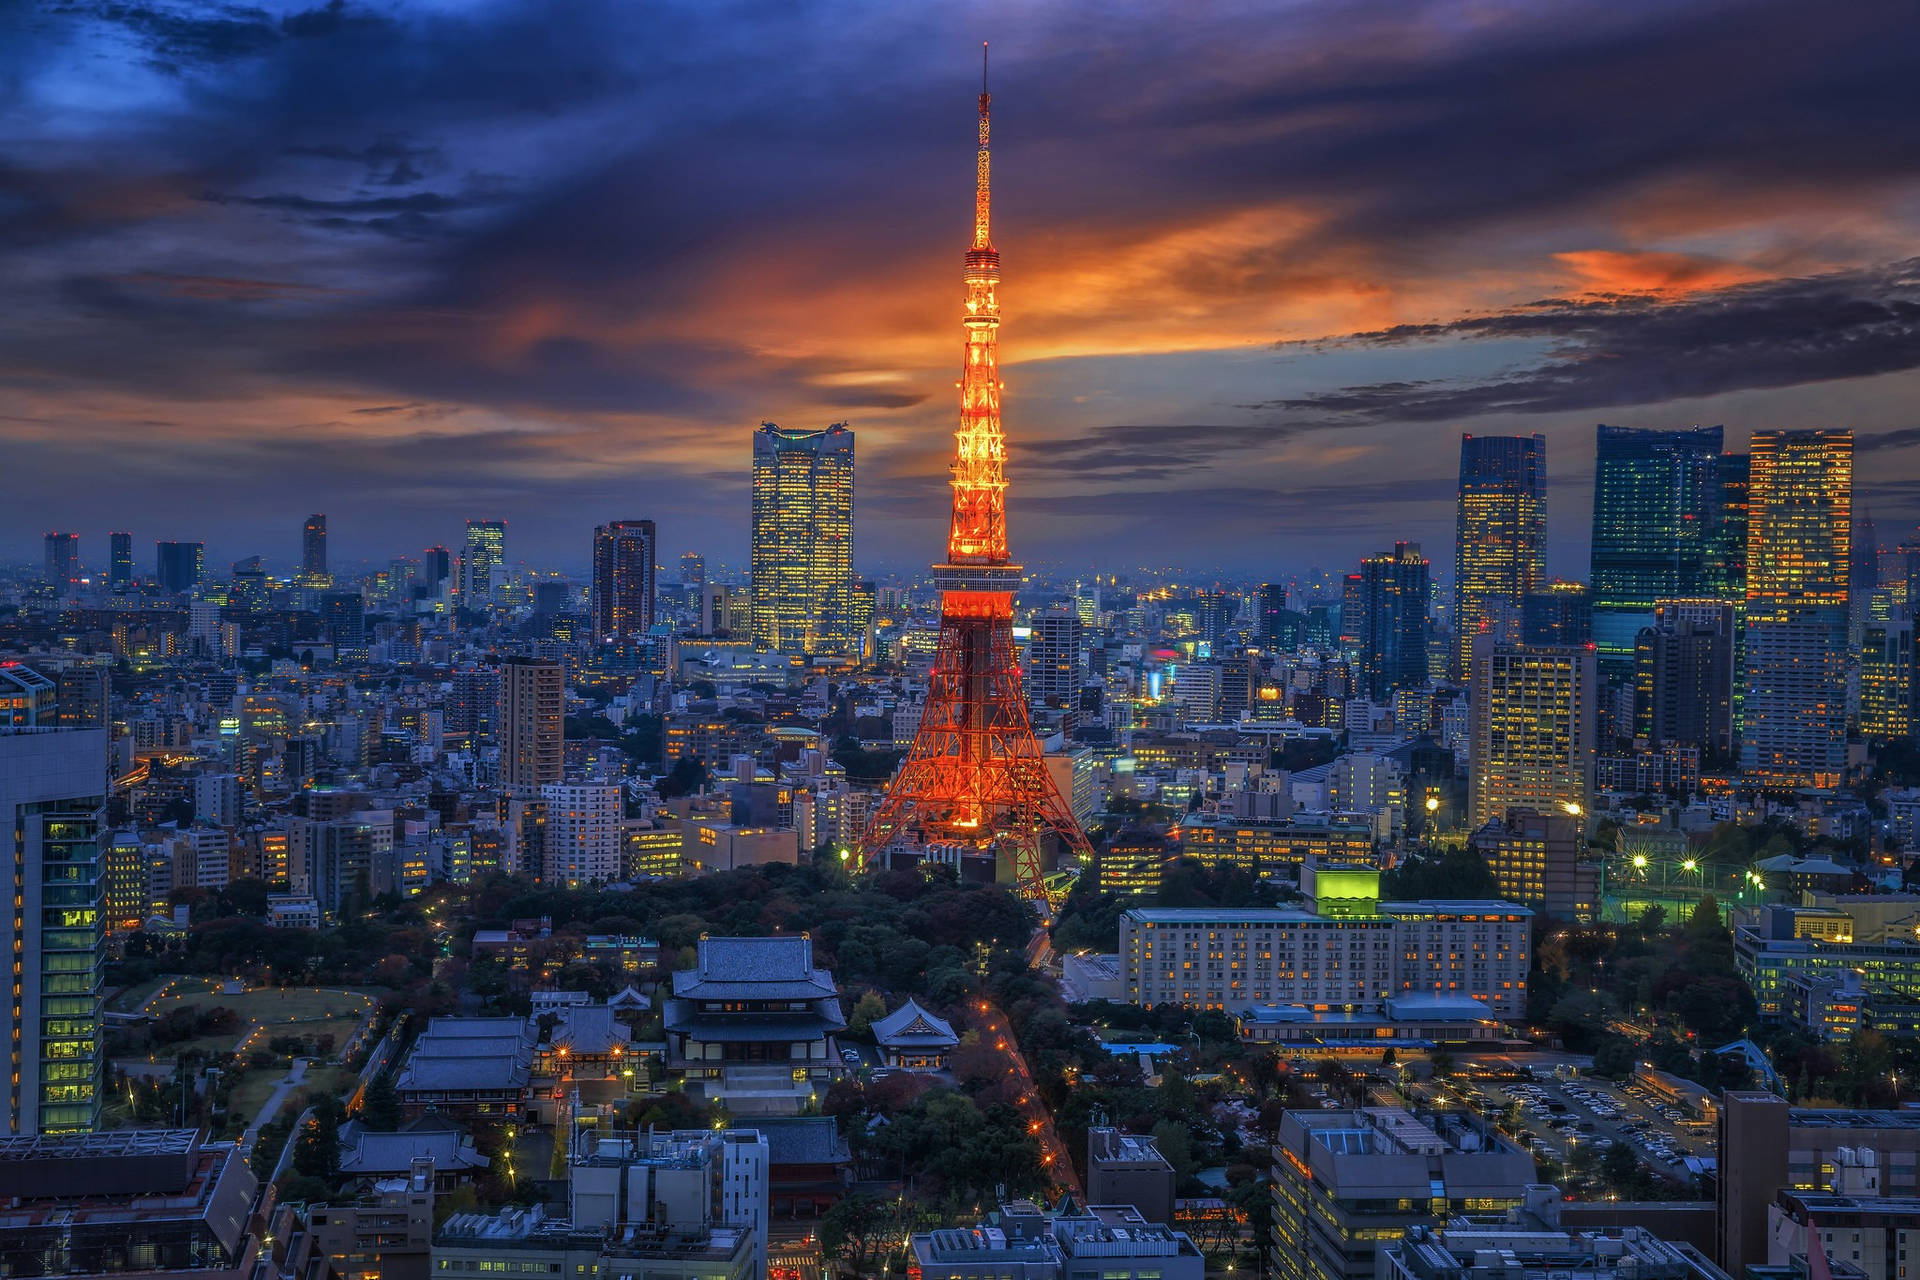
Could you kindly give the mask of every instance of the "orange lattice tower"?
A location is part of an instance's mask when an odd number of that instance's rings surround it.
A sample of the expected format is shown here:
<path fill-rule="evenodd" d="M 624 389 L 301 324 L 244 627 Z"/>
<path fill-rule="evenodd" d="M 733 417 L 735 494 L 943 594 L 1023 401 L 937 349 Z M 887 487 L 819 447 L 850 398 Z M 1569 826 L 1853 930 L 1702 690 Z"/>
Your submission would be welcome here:
<path fill-rule="evenodd" d="M 932 567 L 942 594 L 941 630 L 918 736 L 861 840 L 861 865 L 872 866 L 896 848 L 923 857 L 943 848 L 987 852 L 1006 860 L 1024 895 L 1041 901 L 1047 897 L 1041 846 L 1050 830 L 1090 868 L 1091 846 L 1048 772 L 1030 722 L 1012 629 L 1012 607 L 1022 568 L 1010 560 L 1006 523 L 1005 438 L 1001 423 L 997 356 L 999 256 L 990 238 L 989 106 L 983 45 L 983 91 L 979 98 L 976 204 L 972 244 L 965 257 L 966 343 L 952 474 L 952 510 L 947 560 Z"/>

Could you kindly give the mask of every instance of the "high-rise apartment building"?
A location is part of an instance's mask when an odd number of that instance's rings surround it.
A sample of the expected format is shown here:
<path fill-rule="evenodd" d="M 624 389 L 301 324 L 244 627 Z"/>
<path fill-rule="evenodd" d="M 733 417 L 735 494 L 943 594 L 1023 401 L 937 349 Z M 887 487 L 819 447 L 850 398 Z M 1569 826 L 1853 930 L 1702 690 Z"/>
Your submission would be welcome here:
<path fill-rule="evenodd" d="M 1489 821 L 1503 821 L 1512 809 L 1584 814 L 1589 806 L 1596 756 L 1597 674 L 1593 647 L 1500 645 L 1490 633 L 1475 637 L 1469 712 L 1470 825 L 1477 828 Z"/>
<path fill-rule="evenodd" d="M 1722 427 L 1648 430 L 1602 425 L 1597 428 L 1591 557 L 1593 635 L 1602 671 L 1625 679 L 1632 671 L 1637 633 L 1651 624 L 1654 607 L 1662 599 L 1700 596 L 1706 592 L 1723 508 L 1721 459 Z"/>
<path fill-rule="evenodd" d="M 1431 567 L 1417 543 L 1397 542 L 1393 551 L 1364 558 L 1361 564 L 1358 600 L 1357 638 L 1361 681 L 1370 698 L 1384 702 L 1395 689 L 1423 687 L 1428 681 L 1427 646 L 1427 611 Z"/>
<path fill-rule="evenodd" d="M 1524 437 L 1462 436 L 1456 526 L 1454 617 L 1458 670 L 1466 675 L 1473 636 L 1486 629 L 1505 642 L 1518 641 L 1522 600 L 1545 580 L 1546 440 L 1538 434 Z"/>
<path fill-rule="evenodd" d="M 489 606 L 496 580 L 504 561 L 505 520 L 470 519 L 466 523 L 464 550 L 459 588 L 461 608 L 471 610 L 484 610 Z"/>
<path fill-rule="evenodd" d="M 317 513 L 308 516 L 303 526 L 302 537 L 301 577 L 304 585 L 324 585 L 330 582 L 327 555 L 327 519 L 325 514 Z"/>
<path fill-rule="evenodd" d="M 596 527 L 593 535 L 590 610 L 596 640 L 646 635 L 655 620 L 656 528 L 652 520 L 623 520 Z"/>
<path fill-rule="evenodd" d="M 1050 704 L 1057 707 L 1072 707 L 1084 680 L 1081 652 L 1083 629 L 1078 613 L 1064 606 L 1037 613 L 1032 619 L 1028 658 L 1024 673 L 1029 704 L 1037 705 Z"/>
<path fill-rule="evenodd" d="M 44 538 L 44 579 L 60 597 L 71 595 L 77 587 L 79 576 L 79 534 L 67 532 L 48 532 Z"/>
<path fill-rule="evenodd" d="M 109 584 L 116 589 L 132 582 L 134 576 L 132 538 L 130 532 L 117 531 L 109 533 Z"/>
<path fill-rule="evenodd" d="M 11 856 L 14 910 L 0 915 L 0 933 L 15 964 L 9 1015 L 13 1063 L 5 1113 L 7 1135 L 82 1132 L 97 1128 L 104 1061 L 101 1028 L 101 994 L 105 957 L 104 873 L 102 844 L 107 770 L 107 735 L 103 729 L 0 730 L 0 839 Z"/>
<path fill-rule="evenodd" d="M 493 724 L 493 736 L 500 749 L 499 774 L 501 785 L 512 789 L 537 792 L 540 788 L 562 781 L 565 686 L 564 670 L 559 662 L 547 659 L 517 656 L 505 658 L 500 666 L 498 702 Z"/>
<path fill-rule="evenodd" d="M 542 878 L 546 883 L 570 887 L 609 883 L 621 877 L 624 841 L 622 787 L 616 782 L 593 781 L 578 783 L 550 783 L 540 790 L 546 806 L 546 826 Z"/>
<path fill-rule="evenodd" d="M 156 579 L 162 590 L 176 594 L 189 592 L 201 581 L 204 570 L 204 544 L 199 542 L 161 541 L 156 544 Z"/>
<path fill-rule="evenodd" d="M 1758 780 L 1780 786 L 1837 784 L 1845 762 L 1849 596 L 1853 525 L 1852 500 L 1853 439 L 1850 431 L 1756 432 L 1751 439 L 1746 580 L 1745 690 L 1742 712 L 1741 768 Z"/>
<path fill-rule="evenodd" d="M 856 652 L 861 639 L 854 628 L 852 550 L 855 435 L 841 423 L 820 431 L 798 431 L 764 422 L 753 438 L 751 561 L 752 639 L 757 649 L 798 654 L 848 654 Z"/>
<path fill-rule="evenodd" d="M 1731 761 L 1733 751 L 1735 693 L 1739 683 L 1736 668 L 1736 607 L 1731 601 L 1708 599 L 1663 600 L 1656 605 L 1652 623 L 1636 639 L 1635 678 L 1636 735 L 1651 751 L 1673 746 L 1697 746 L 1708 761 Z"/>

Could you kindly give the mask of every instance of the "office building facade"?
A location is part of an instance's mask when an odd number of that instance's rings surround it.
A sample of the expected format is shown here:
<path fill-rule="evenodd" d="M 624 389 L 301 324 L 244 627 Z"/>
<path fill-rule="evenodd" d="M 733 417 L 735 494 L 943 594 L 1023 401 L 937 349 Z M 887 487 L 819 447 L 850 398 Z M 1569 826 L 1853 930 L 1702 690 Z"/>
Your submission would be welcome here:
<path fill-rule="evenodd" d="M 327 539 L 327 516 L 321 512 L 307 516 L 302 529 L 301 581 L 303 585 L 316 586 L 328 585 L 331 581 L 328 568 Z"/>
<path fill-rule="evenodd" d="M 109 533 L 109 585 L 117 590 L 131 583 L 134 576 L 132 534 L 123 530 Z"/>
<path fill-rule="evenodd" d="M 1083 626 L 1077 613 L 1067 608 L 1053 608 L 1035 615 L 1032 621 L 1027 663 L 1023 671 L 1029 704 L 1072 708 L 1085 678 L 1081 654 Z"/>
<path fill-rule="evenodd" d="M 812 655 L 852 655 L 861 642 L 854 623 L 852 556 L 855 434 L 840 423 L 821 431 L 795 431 L 764 422 L 753 438 L 751 538 L 752 639 L 757 649 L 775 652 Z"/>
<path fill-rule="evenodd" d="M 105 957 L 105 886 L 103 834 L 108 742 L 104 729 L 0 729 L 0 826 L 11 858 L 15 906 L 0 928 L 16 965 L 8 1018 L 15 1065 L 7 1095 L 7 1136 L 89 1132 L 98 1127 L 104 1064 L 101 1018 L 101 996 Z"/>
<path fill-rule="evenodd" d="M 1427 656 L 1427 610 L 1430 586 L 1430 564 L 1416 543 L 1399 542 L 1391 552 L 1364 558 L 1359 575 L 1357 635 L 1361 681 L 1369 696 L 1378 702 L 1388 699 L 1394 690 L 1424 687 L 1429 679 Z"/>
<path fill-rule="evenodd" d="M 1739 676 L 1736 668 L 1737 610 L 1734 603 L 1715 599 L 1660 600 L 1651 625 L 1640 632 L 1635 643 L 1635 735 L 1651 751 L 1674 745 L 1696 747 L 1709 761 L 1731 761 L 1734 748 L 1734 712 Z"/>
<path fill-rule="evenodd" d="M 1597 674 L 1593 647 L 1500 645 L 1490 633 L 1476 636 L 1470 695 L 1469 724 L 1470 825 L 1477 828 L 1490 821 L 1502 821 L 1512 809 L 1583 814 L 1589 809 L 1596 757 Z"/>
<path fill-rule="evenodd" d="M 1851 555 L 1853 439 L 1847 431 L 1755 432 L 1750 445 L 1744 649 L 1744 695 L 1741 711 L 1741 768 L 1754 779 L 1774 786 L 1834 786 L 1844 768 L 1847 709 L 1847 671 Z"/>
<path fill-rule="evenodd" d="M 197 542 L 163 541 L 156 544 L 156 581 L 163 591 L 178 594 L 189 592 L 201 581 L 204 570 L 204 544 Z"/>
<path fill-rule="evenodd" d="M 504 546 L 507 526 L 504 520 L 469 519 L 466 523 L 460 585 L 461 607 L 470 610 L 483 610 L 489 607 L 504 561 Z"/>
<path fill-rule="evenodd" d="M 49 532 L 44 537 L 44 580 L 59 597 L 69 596 L 77 589 L 79 577 L 79 534 L 66 532 Z"/>
<path fill-rule="evenodd" d="M 1435 1225 L 1451 1213 L 1499 1211 L 1521 1205 L 1536 1177 L 1532 1157 L 1490 1130 L 1476 1126 L 1455 1112 L 1419 1117 L 1403 1109 L 1371 1108 L 1363 1110 L 1289 1110 L 1283 1115 L 1273 1171 L 1274 1214 L 1272 1272 L 1283 1280 L 1376 1280 L 1381 1253 L 1410 1228 Z"/>
<path fill-rule="evenodd" d="M 1597 427 L 1591 558 L 1594 639 L 1602 672 L 1625 679 L 1631 674 L 1637 634 L 1651 623 L 1658 600 L 1705 595 L 1722 509 L 1721 469 L 1722 427 L 1648 430 L 1604 425 Z"/>
<path fill-rule="evenodd" d="M 596 640 L 643 636 L 654 626 L 656 602 L 656 527 L 652 520 L 623 520 L 599 526 L 594 529 L 592 550 L 593 572 L 589 605 Z"/>
<path fill-rule="evenodd" d="M 1472 637 L 1487 629 L 1504 641 L 1518 640 L 1522 602 L 1545 578 L 1546 439 L 1537 435 L 1520 437 L 1462 436 L 1456 520 L 1454 615 L 1457 671 L 1464 677 L 1469 670 Z"/>
<path fill-rule="evenodd" d="M 1478 853 L 1491 871 L 1503 899 L 1525 905 L 1560 920 L 1586 924 L 1597 917 L 1599 901 L 1599 862 L 1587 857 L 1584 820 L 1567 814 L 1512 810 L 1502 819 L 1491 820 L 1470 835 L 1469 848 Z"/>

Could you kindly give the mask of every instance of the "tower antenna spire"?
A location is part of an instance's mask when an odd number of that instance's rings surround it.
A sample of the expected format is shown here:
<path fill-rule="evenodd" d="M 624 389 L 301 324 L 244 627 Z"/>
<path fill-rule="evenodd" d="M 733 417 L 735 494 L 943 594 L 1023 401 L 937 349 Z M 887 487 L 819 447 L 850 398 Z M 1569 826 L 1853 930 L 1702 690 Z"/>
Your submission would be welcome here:
<path fill-rule="evenodd" d="M 987 88 L 987 68 L 988 44 L 982 41 L 982 90 L 979 97 L 978 145 L 976 167 L 976 210 L 973 249 L 984 250 L 991 247 L 990 230 L 990 179 L 991 171 L 990 148 L 990 95 Z"/>

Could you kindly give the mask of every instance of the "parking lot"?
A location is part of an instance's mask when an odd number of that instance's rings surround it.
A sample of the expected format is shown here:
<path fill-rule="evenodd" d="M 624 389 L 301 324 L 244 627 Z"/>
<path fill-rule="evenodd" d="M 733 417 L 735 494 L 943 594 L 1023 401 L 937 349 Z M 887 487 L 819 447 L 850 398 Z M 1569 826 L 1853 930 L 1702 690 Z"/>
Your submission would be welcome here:
<path fill-rule="evenodd" d="M 1687 1124 L 1689 1118 L 1630 1080 L 1625 1086 L 1592 1076 L 1580 1076 L 1570 1080 L 1546 1078 L 1528 1081 L 1455 1085 L 1455 1096 L 1496 1119 L 1511 1106 L 1517 1108 L 1517 1124 L 1522 1142 L 1540 1158 L 1566 1165 L 1579 1145 L 1590 1144 L 1598 1155 L 1620 1144 L 1628 1146 L 1657 1175 L 1677 1185 L 1689 1185 L 1694 1177 L 1684 1161 L 1690 1156 L 1712 1159 L 1714 1138 L 1707 1127 Z"/>

